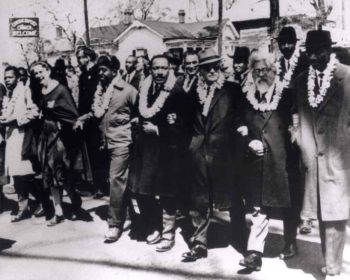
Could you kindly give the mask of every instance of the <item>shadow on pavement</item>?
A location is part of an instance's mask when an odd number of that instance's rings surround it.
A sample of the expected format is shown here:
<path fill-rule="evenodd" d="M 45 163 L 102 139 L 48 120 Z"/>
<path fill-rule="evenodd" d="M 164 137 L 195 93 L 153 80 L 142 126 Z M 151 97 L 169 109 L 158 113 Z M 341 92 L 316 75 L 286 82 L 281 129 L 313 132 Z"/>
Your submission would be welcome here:
<path fill-rule="evenodd" d="M 13 253 L 6 252 L 2 254 L 1 253 L 0 258 L 26 259 L 29 260 L 37 260 L 69 262 L 75 263 L 96 265 L 126 269 L 131 270 L 157 273 L 165 275 L 170 278 L 170 275 L 183 276 L 189 277 L 189 279 L 220 279 L 224 280 L 229 279 L 239 279 L 234 276 L 228 276 L 216 273 L 204 273 L 187 271 L 182 269 L 174 269 L 159 267 L 152 265 L 144 265 L 140 266 L 132 264 L 127 263 L 117 262 L 98 260 L 75 258 L 67 257 L 51 256 L 41 255 L 25 254 Z"/>
<path fill-rule="evenodd" d="M 323 262 L 323 258 L 320 244 L 312 242 L 300 240 L 297 240 L 298 251 L 298 255 L 288 260 L 284 260 L 287 267 L 291 269 L 298 269 L 302 270 L 306 274 L 311 274 L 314 278 L 318 280 L 322 280 L 325 278 L 321 272 L 321 268 L 324 264 Z M 266 241 L 264 257 L 271 258 L 277 258 L 284 245 L 283 236 L 277 234 L 269 233 Z"/>
<path fill-rule="evenodd" d="M 16 241 L 7 239 L 0 238 L 0 253 L 4 250 L 11 248 L 12 246 Z"/>

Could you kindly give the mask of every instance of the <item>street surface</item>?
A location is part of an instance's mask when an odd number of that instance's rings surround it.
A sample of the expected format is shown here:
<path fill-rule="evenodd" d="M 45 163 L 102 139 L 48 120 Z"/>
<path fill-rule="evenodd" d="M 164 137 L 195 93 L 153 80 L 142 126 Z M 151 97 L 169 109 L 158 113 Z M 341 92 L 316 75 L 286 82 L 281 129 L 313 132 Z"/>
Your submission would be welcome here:
<path fill-rule="evenodd" d="M 323 264 L 317 228 L 315 227 L 310 235 L 298 237 L 299 255 L 291 260 L 285 261 L 278 260 L 278 254 L 284 244 L 281 234 L 282 222 L 277 220 L 272 220 L 270 234 L 267 241 L 262 270 L 248 274 L 237 264 L 242 257 L 229 243 L 229 225 L 222 220 L 227 220 L 227 213 L 218 215 L 209 230 L 210 246 L 208 258 L 199 260 L 193 263 L 181 263 L 181 254 L 188 250 L 180 228 L 177 229 L 176 242 L 175 247 L 170 251 L 162 253 L 157 253 L 154 245 L 148 245 L 144 242 L 133 240 L 128 236 L 130 232 L 126 231 L 118 242 L 110 244 L 104 244 L 103 239 L 106 229 L 107 198 L 97 200 L 85 196 L 83 204 L 86 214 L 83 220 L 71 221 L 66 219 L 63 223 L 53 227 L 47 227 L 44 218 L 30 218 L 17 223 L 10 223 L 10 210 L 6 209 L 0 216 L 0 280 L 100 280 L 119 280 L 198 279 L 243 279 L 290 280 L 324 279 L 320 271 Z M 347 241 L 344 257 L 344 273 L 341 279 L 350 279 L 350 227 L 347 227 Z M 10 206 L 14 204 L 15 194 L 5 194 L 9 198 Z"/>

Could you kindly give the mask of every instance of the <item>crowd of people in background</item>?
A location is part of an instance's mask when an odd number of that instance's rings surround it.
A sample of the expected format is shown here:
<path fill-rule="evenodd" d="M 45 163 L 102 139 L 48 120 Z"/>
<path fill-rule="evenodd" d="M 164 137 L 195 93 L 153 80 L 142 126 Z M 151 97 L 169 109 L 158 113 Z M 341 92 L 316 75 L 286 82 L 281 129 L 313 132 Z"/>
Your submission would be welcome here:
<path fill-rule="evenodd" d="M 325 264 L 321 271 L 328 276 L 340 275 L 342 268 L 342 257 L 345 241 L 346 224 L 350 210 L 350 143 L 349 124 L 350 96 L 350 68 L 341 63 L 345 58 L 335 54 L 329 31 L 309 31 L 303 47 L 293 27 L 283 27 L 276 39 L 280 52 L 270 53 L 266 50 L 237 46 L 232 58 L 223 60 L 213 49 L 186 52 L 181 63 L 170 51 L 152 57 L 128 55 L 123 70 L 117 56 L 105 54 L 98 56 L 94 50 L 85 46 L 77 48 L 78 68 L 65 64 L 64 59 L 58 59 L 53 67 L 45 61 L 34 61 L 29 68 L 7 66 L 4 72 L 4 85 L 0 84 L 0 162 L 2 173 L 0 185 L 6 184 L 11 176 L 18 199 L 18 209 L 12 212 L 11 222 L 19 222 L 32 216 L 46 217 L 48 226 L 57 226 L 67 218 L 78 219 L 84 207 L 81 197 L 87 192 L 95 198 L 109 196 L 108 227 L 104 239 L 106 243 L 115 243 L 130 224 L 138 223 L 138 235 L 159 252 L 171 250 L 175 244 L 177 217 L 181 215 L 191 219 L 193 227 L 189 241 L 189 251 L 182 255 L 183 261 L 192 262 L 208 256 L 208 227 L 214 210 L 229 210 L 233 230 L 233 244 L 244 255 L 239 264 L 252 271 L 260 270 L 270 220 L 277 211 L 283 220 L 284 247 L 280 259 L 290 259 L 298 253 L 297 233 L 306 234 L 311 233 L 314 220 L 319 220 L 321 243 Z M 69 196 L 71 216 L 67 217 L 67 211 L 62 203 L 63 192 Z M 36 199 L 35 210 L 29 206 L 29 193 Z"/>

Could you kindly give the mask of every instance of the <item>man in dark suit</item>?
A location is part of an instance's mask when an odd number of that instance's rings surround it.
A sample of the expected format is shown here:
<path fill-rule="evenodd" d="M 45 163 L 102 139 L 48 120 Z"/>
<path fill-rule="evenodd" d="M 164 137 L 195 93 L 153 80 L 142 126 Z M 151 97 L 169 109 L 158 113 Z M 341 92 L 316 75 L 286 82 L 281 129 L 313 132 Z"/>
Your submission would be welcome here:
<path fill-rule="evenodd" d="M 240 91 L 239 85 L 227 82 L 220 70 L 220 58 L 212 48 L 199 52 L 199 76 L 195 93 L 198 101 L 194 104 L 192 126 L 193 134 L 190 146 L 192 183 L 191 185 L 192 201 L 191 213 L 194 231 L 190 240 L 190 251 L 183 254 L 184 261 L 188 262 L 207 257 L 207 233 L 213 209 L 228 210 L 234 205 L 241 205 L 241 200 L 234 182 L 237 163 L 235 159 L 235 142 L 238 135 L 236 131 L 239 125 Z"/>
<path fill-rule="evenodd" d="M 129 55 L 126 60 L 125 63 L 125 67 L 126 73 L 122 76 L 125 81 L 130 84 L 136 89 L 139 90 L 140 86 L 141 76 L 140 77 L 140 72 L 137 72 L 136 69 L 137 58 L 135 56 Z"/>
<path fill-rule="evenodd" d="M 241 47 L 236 47 L 234 52 L 233 59 L 234 78 L 236 82 L 243 86 L 243 83 L 244 85 L 249 70 L 248 69 L 248 62 L 250 54 L 250 51 L 248 47 L 243 46 Z"/>
<path fill-rule="evenodd" d="M 295 145 L 290 145 L 288 153 L 290 157 L 288 168 L 290 193 L 291 195 L 291 208 L 285 208 L 283 221 L 284 223 L 284 233 L 285 245 L 283 250 L 280 255 L 280 259 L 287 259 L 293 257 L 297 252 L 296 238 L 297 234 L 297 229 L 300 222 L 300 215 L 303 193 L 302 170 L 300 160 L 300 153 L 299 148 Z M 306 55 L 301 51 L 296 34 L 295 28 L 288 26 L 287 27 L 283 27 L 279 33 L 277 40 L 281 55 L 277 62 L 277 72 L 279 79 L 283 86 L 283 95 L 291 95 L 293 94 L 290 87 L 296 77 L 308 67 L 308 63 Z M 303 217 L 300 227 L 300 233 L 306 234 L 311 232 L 312 226 L 312 221 L 306 217 Z"/>
<path fill-rule="evenodd" d="M 247 154 L 242 163 L 241 180 L 241 187 L 245 200 L 246 216 L 250 229 L 247 247 L 247 252 L 244 259 L 240 261 L 241 265 L 253 270 L 260 270 L 262 265 L 262 258 L 265 241 L 268 231 L 271 208 L 285 208 L 290 207 L 290 201 L 287 166 L 288 166 L 289 136 L 288 128 L 292 118 L 291 109 L 292 100 L 291 95 L 283 95 L 283 87 L 276 80 L 275 56 L 262 51 L 256 51 L 251 54 L 249 65 L 250 73 L 245 84 L 245 102 L 243 106 L 243 122 L 247 129 L 244 136 L 246 142 Z"/>

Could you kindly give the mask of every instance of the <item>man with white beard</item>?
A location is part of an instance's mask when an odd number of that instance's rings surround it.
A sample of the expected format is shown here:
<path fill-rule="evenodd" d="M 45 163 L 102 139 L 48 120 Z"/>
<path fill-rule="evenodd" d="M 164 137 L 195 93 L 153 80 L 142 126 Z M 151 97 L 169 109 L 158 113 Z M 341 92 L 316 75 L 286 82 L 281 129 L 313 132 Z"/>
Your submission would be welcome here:
<path fill-rule="evenodd" d="M 243 89 L 246 98 L 243 107 L 243 122 L 245 129 L 240 128 L 246 150 L 246 156 L 243 160 L 241 175 L 241 186 L 242 194 L 245 200 L 246 221 L 251 230 L 249 235 L 246 254 L 244 259 L 239 264 L 251 270 L 260 270 L 262 265 L 262 257 L 267 234 L 271 208 L 281 208 L 290 207 L 290 200 L 287 167 L 288 163 L 288 152 L 290 144 L 288 130 L 288 126 L 291 122 L 291 107 L 292 102 L 291 95 L 282 95 L 283 87 L 276 75 L 275 56 L 261 51 L 256 51 L 251 54 L 249 62 L 250 73 Z"/>

